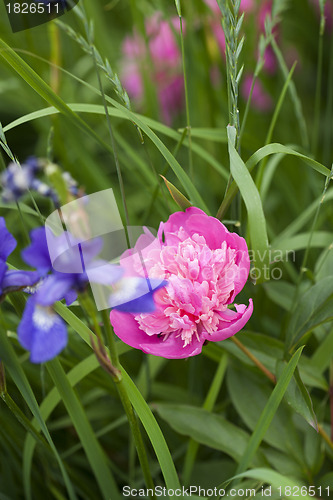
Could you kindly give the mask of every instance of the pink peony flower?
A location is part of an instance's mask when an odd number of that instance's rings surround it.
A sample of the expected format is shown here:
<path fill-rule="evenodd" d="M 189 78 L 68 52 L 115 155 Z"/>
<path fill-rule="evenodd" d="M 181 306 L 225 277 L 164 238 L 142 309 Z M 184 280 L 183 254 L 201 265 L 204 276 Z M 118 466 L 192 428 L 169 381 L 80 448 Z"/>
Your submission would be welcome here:
<path fill-rule="evenodd" d="M 208 216 L 199 208 L 191 207 L 184 212 L 178 212 L 171 215 L 167 222 L 160 224 L 157 237 L 150 245 L 146 246 L 145 237 L 140 237 L 135 246 L 136 254 L 131 251 L 125 252 L 121 260 L 121 264 L 129 275 L 133 275 L 133 271 L 142 276 L 146 273 L 151 278 L 167 279 L 168 285 L 154 293 L 156 309 L 153 313 L 137 314 L 122 313 L 115 310 L 111 311 L 110 320 L 118 337 L 128 344 L 145 352 L 168 358 L 183 358 L 199 354 L 205 341 L 220 341 L 231 337 L 241 329 L 251 316 L 253 309 L 252 298 L 248 306 L 235 304 L 235 310 L 230 308 L 236 296 L 243 288 L 248 276 L 250 263 L 247 245 L 243 238 L 234 233 L 230 233 L 220 221 L 213 217 Z"/>
<path fill-rule="evenodd" d="M 143 99 L 144 90 L 143 79 L 143 71 L 147 72 L 151 72 L 150 77 L 155 85 L 161 109 L 162 115 L 166 123 L 170 124 L 173 116 L 183 108 L 184 88 L 182 73 L 181 53 L 177 44 L 173 30 L 179 31 L 179 18 L 172 18 L 173 29 L 168 22 L 162 19 L 161 14 L 157 13 L 148 20 L 146 24 L 146 28 L 148 39 L 148 48 L 142 37 L 137 32 L 132 36 L 126 37 L 122 46 L 123 60 L 122 64 L 121 77 L 125 87 L 130 97 L 140 103 Z M 151 63 L 154 67 L 151 71 Z"/>
<path fill-rule="evenodd" d="M 256 79 L 252 95 L 251 103 L 253 107 L 260 111 L 267 111 L 271 109 L 273 103 L 271 98 L 266 92 L 263 88 L 260 80 Z M 245 77 L 242 83 L 241 90 L 242 95 L 245 101 L 247 100 L 250 94 L 253 78 L 253 74 L 249 74 L 245 76 Z"/>

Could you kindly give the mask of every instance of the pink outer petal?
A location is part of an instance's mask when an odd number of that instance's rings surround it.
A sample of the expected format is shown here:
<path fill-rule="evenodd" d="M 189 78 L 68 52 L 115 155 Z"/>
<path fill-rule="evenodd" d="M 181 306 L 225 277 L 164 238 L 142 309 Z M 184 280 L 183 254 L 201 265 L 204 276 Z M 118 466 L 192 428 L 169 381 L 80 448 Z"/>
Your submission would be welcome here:
<path fill-rule="evenodd" d="M 119 312 L 112 309 L 110 316 L 110 320 L 116 334 L 123 342 L 146 353 L 170 359 L 177 359 L 190 357 L 201 353 L 204 338 L 199 342 L 195 337 L 190 344 L 183 348 L 183 340 L 172 333 L 164 342 L 163 337 L 153 336 L 149 336 L 140 329 L 137 322 L 132 314 Z"/>
<path fill-rule="evenodd" d="M 211 334 L 204 332 L 202 334 L 202 338 L 213 342 L 220 341 L 224 340 L 232 336 L 242 329 L 247 322 L 251 316 L 253 311 L 253 304 L 252 299 L 249 299 L 249 305 L 247 309 L 245 305 L 235 305 L 237 313 L 229 310 L 229 313 L 233 312 L 234 319 L 230 321 L 225 321 L 221 320 L 218 326 L 219 330 Z"/>

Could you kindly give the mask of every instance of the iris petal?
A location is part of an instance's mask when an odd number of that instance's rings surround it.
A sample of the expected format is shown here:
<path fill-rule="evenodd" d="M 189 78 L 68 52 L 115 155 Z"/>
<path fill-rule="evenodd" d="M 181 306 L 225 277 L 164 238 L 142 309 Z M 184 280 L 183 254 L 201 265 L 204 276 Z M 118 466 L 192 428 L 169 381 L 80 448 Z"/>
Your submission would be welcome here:
<path fill-rule="evenodd" d="M 37 304 L 34 296 L 28 299 L 22 319 L 18 329 L 18 337 L 22 346 L 30 352 L 30 360 L 34 363 L 42 363 L 51 360 L 61 352 L 67 343 L 67 330 L 64 322 L 50 307 L 43 307 Z"/>

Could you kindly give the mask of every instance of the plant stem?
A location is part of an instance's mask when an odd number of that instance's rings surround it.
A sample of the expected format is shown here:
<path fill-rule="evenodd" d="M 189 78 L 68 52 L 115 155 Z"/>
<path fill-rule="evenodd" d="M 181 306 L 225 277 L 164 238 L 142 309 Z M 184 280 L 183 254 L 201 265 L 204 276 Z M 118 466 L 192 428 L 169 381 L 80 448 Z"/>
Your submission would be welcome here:
<path fill-rule="evenodd" d="M 325 21 L 324 12 L 322 12 L 321 17 L 320 28 L 319 32 L 318 55 L 317 66 L 316 89 L 315 93 L 314 116 L 314 121 L 312 143 L 312 151 L 314 155 L 316 155 L 318 143 L 319 133 L 320 110 L 321 102 L 322 71 L 323 67 L 323 41 L 324 29 Z"/>
<path fill-rule="evenodd" d="M 231 339 L 254 364 L 265 374 L 267 378 L 269 378 L 275 385 L 276 383 L 276 377 L 255 357 L 238 339 L 233 336 Z"/>
<path fill-rule="evenodd" d="M 319 424 L 318 425 L 318 430 L 319 434 L 323 437 L 324 440 L 328 445 L 333 452 L 333 441 L 331 440 L 330 439 L 323 427 Z"/>
<path fill-rule="evenodd" d="M 111 325 L 108 313 L 105 309 L 101 312 L 103 319 L 104 326 L 111 359 L 111 363 L 119 374 L 117 377 L 112 377 L 115 383 L 129 423 L 136 447 L 138 456 L 145 480 L 147 488 L 154 490 L 155 487 L 153 481 L 150 470 L 147 456 L 144 444 L 138 422 L 124 384 L 121 373 L 121 368 L 114 335 Z M 155 497 L 154 493 L 152 496 Z"/>
<path fill-rule="evenodd" d="M 185 52 L 184 40 L 183 31 L 183 24 L 181 12 L 180 7 L 180 1 L 179 3 L 179 11 L 180 33 L 181 48 L 182 60 L 182 64 L 184 85 L 185 99 L 187 130 L 187 134 L 189 143 L 188 153 L 189 157 L 189 174 L 192 181 L 193 179 L 193 164 L 192 147 L 191 130 L 190 113 L 188 91 L 188 82 L 186 69 Z"/>

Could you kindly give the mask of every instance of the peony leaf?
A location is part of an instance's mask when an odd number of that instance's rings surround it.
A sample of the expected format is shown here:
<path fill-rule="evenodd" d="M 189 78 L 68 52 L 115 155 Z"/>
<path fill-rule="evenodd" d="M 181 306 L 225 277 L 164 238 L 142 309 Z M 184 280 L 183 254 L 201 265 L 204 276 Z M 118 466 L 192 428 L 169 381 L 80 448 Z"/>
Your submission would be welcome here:
<path fill-rule="evenodd" d="M 183 210 L 184 210 L 192 205 L 188 199 L 169 181 L 162 175 L 160 175 L 164 181 L 169 192 L 172 197 L 179 207 Z"/>
<path fill-rule="evenodd" d="M 236 460 L 239 461 L 245 450 L 249 437 L 247 432 L 229 422 L 221 416 L 210 412 L 204 409 L 188 405 L 165 404 L 159 403 L 154 405 L 161 418 L 163 418 L 176 432 L 190 437 L 195 441 L 208 447 L 222 451 Z M 258 455 L 254 460 L 255 463 L 263 462 Z"/>
<path fill-rule="evenodd" d="M 290 382 L 297 365 L 303 349 L 301 346 L 295 353 L 283 370 L 280 377 L 269 398 L 262 412 L 249 441 L 237 469 L 237 474 L 240 474 L 246 471 L 252 462 L 253 458 L 259 447 L 274 417 L 286 391 Z"/>
<path fill-rule="evenodd" d="M 328 322 L 333 320 L 333 283 L 332 276 L 328 276 L 309 288 L 299 299 L 287 330 L 286 343 L 288 349 L 289 349 L 297 345 L 301 338 L 312 330 L 317 326 L 323 323 Z"/>
<path fill-rule="evenodd" d="M 263 413 L 272 393 L 273 387 L 269 381 L 260 374 L 251 373 L 241 362 L 237 364 L 233 363 L 228 369 L 227 378 L 227 386 L 233 406 L 242 420 L 253 433 L 257 427 L 259 417 Z M 286 404 L 282 404 L 274 414 L 270 416 L 270 424 L 261 439 L 267 444 L 282 452 L 287 454 L 292 459 L 297 460 L 298 455 L 302 450 L 295 427 L 291 419 L 291 411 Z"/>
<path fill-rule="evenodd" d="M 285 398 L 289 405 L 309 423 L 314 429 L 318 431 L 318 425 L 317 418 L 314 412 L 312 401 L 308 391 L 303 382 L 299 374 L 296 370 L 294 375 L 290 382 L 285 394 Z M 278 359 L 277 364 L 277 370 L 276 368 L 277 379 L 279 379 L 283 370 L 286 365 L 286 362 Z"/>

